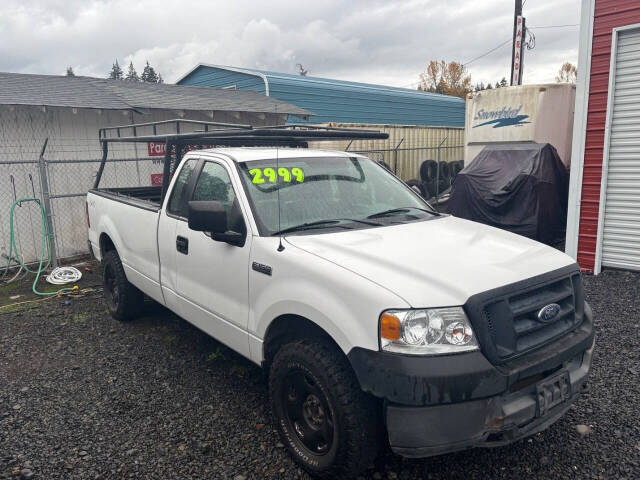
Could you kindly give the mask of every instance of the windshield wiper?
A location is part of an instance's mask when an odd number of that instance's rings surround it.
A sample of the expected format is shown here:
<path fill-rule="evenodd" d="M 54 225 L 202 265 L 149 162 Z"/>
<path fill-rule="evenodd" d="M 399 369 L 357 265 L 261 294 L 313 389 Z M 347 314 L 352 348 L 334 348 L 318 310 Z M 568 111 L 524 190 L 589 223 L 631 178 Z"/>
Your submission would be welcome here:
<path fill-rule="evenodd" d="M 376 213 L 373 214 L 366 217 L 367 219 L 382 217 L 389 215 L 400 214 L 409 212 L 411 209 L 418 210 L 431 214 L 435 216 L 439 216 L 440 214 L 438 212 L 430 210 L 417 207 L 402 207 L 400 208 L 395 208 Z"/>
<path fill-rule="evenodd" d="M 320 220 L 312 222 L 306 222 L 302 224 L 290 227 L 275 232 L 271 235 L 276 235 L 298 231 L 301 231 L 309 229 L 321 228 L 334 225 L 343 228 L 350 228 L 345 225 L 335 225 L 342 222 L 351 222 L 360 223 L 373 226 L 381 226 L 382 224 L 365 220 L 346 218 L 341 219 L 332 219 Z"/>

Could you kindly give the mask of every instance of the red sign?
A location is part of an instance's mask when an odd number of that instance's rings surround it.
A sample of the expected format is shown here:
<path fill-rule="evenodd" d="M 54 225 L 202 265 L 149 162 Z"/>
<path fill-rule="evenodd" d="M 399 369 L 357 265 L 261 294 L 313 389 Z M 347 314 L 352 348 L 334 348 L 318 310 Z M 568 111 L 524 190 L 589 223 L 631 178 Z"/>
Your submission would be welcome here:
<path fill-rule="evenodd" d="M 154 186 L 162 186 L 163 180 L 163 174 L 159 173 L 161 174 L 151 174 L 151 185 Z"/>
<path fill-rule="evenodd" d="M 522 67 L 521 56 L 521 52 L 523 37 L 523 16 L 516 16 L 516 29 L 513 48 L 513 68 L 512 85 L 521 85 L 521 73 Z"/>
<path fill-rule="evenodd" d="M 163 142 L 148 142 L 148 156 L 165 156 L 165 143 Z"/>

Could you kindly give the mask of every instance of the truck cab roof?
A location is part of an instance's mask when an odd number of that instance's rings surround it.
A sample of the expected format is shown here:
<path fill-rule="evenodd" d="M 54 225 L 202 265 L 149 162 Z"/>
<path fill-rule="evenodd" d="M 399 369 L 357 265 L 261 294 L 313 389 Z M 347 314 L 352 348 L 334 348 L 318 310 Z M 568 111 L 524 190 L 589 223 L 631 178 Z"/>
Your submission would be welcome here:
<path fill-rule="evenodd" d="M 277 157 L 281 159 L 292 158 L 331 157 L 362 157 L 364 156 L 354 153 L 335 150 L 308 149 L 281 147 L 223 147 L 199 150 L 194 150 L 189 154 L 218 154 L 223 155 L 238 163 L 259 160 L 263 160 Z"/>

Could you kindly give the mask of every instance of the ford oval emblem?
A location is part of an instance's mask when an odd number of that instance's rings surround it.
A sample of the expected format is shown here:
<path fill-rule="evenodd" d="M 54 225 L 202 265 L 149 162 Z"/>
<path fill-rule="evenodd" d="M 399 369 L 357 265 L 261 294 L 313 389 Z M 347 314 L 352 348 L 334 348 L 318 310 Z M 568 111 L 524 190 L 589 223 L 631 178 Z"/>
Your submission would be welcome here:
<path fill-rule="evenodd" d="M 548 323 L 554 320 L 560 312 L 561 308 L 557 303 L 553 303 L 543 307 L 537 314 L 539 321 L 544 323 Z"/>

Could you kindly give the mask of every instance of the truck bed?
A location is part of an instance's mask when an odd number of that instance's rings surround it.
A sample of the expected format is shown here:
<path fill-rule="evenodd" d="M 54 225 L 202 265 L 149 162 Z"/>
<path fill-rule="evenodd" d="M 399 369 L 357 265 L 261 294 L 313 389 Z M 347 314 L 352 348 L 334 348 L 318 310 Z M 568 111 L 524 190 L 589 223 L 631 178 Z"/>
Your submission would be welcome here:
<path fill-rule="evenodd" d="M 158 211 L 161 206 L 161 186 L 145 186 L 141 187 L 127 187 L 107 188 L 91 189 L 91 193 L 142 208 L 154 211 Z"/>

